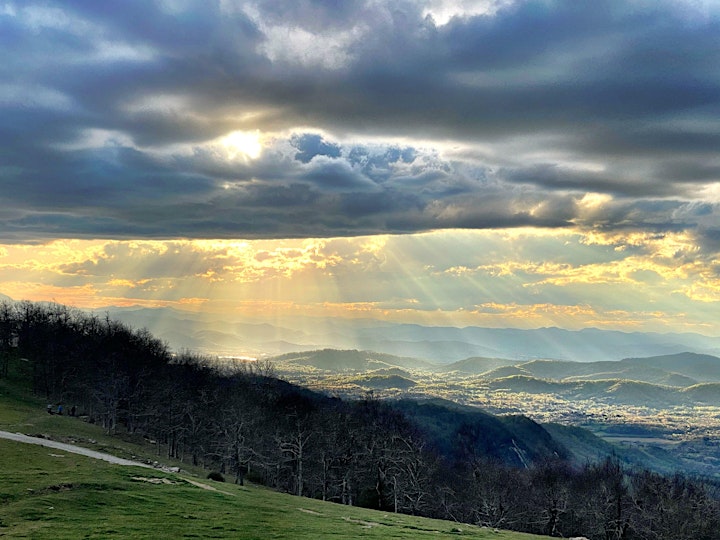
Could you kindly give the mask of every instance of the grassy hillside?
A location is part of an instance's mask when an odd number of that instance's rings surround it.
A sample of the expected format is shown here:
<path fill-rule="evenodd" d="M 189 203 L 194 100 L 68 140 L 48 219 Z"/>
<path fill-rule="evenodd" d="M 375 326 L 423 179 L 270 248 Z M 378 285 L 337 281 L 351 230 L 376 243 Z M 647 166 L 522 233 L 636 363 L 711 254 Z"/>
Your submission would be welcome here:
<path fill-rule="evenodd" d="M 493 538 L 506 540 L 540 538 L 516 533 L 495 533 L 486 529 L 447 522 L 378 512 L 281 494 L 257 487 L 241 487 L 229 484 L 213 483 L 214 492 L 192 484 L 182 476 L 139 468 L 115 466 L 89 458 L 10 441 L 0 441 L 0 461 L 3 465 L 0 475 L 0 536 L 43 538 L 232 538 L 255 539 L 280 538 L 433 538 Z"/>
<path fill-rule="evenodd" d="M 517 533 L 499 532 L 463 524 L 381 512 L 286 495 L 256 486 L 243 487 L 205 480 L 203 472 L 175 474 L 142 468 L 117 466 L 62 451 L 4 440 L 0 442 L 0 537 L 65 538 L 231 538 L 254 539 L 281 538 L 327 538 L 342 539 L 365 538 L 431 539 L 458 538 L 517 540 L 541 537 Z M 154 459 L 153 447 L 139 440 L 105 436 L 100 428 L 77 419 L 46 414 L 44 402 L 32 397 L 16 385 L 0 379 L 0 430 L 44 435 L 123 456 Z"/>

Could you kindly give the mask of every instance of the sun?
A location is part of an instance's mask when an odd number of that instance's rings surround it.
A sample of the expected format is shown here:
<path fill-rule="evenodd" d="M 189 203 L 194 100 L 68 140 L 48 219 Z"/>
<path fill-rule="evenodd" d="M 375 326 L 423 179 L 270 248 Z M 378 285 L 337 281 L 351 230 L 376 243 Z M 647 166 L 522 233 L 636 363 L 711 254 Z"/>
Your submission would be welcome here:
<path fill-rule="evenodd" d="M 222 140 L 222 144 L 227 149 L 228 159 L 235 159 L 239 157 L 254 159 L 258 158 L 262 151 L 262 144 L 260 140 L 260 134 L 258 130 L 249 132 L 247 131 L 234 131 L 225 136 Z"/>

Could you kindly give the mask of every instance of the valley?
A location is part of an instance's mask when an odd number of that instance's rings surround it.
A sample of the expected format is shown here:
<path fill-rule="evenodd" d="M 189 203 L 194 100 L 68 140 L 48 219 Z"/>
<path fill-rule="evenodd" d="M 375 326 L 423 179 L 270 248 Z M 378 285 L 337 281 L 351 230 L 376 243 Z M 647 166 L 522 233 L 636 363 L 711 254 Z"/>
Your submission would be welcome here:
<path fill-rule="evenodd" d="M 354 398 L 367 396 L 369 392 L 380 399 L 439 398 L 502 415 L 523 414 L 540 423 L 583 428 L 633 457 L 627 460 L 642 463 L 666 473 L 681 469 L 695 474 L 717 476 L 720 472 L 720 338 L 688 333 L 619 332 L 593 328 L 573 331 L 557 328 L 526 329 L 469 327 L 459 328 L 390 323 L 371 319 L 351 320 L 310 317 L 286 317 L 281 320 L 231 320 L 164 308 L 107 309 L 115 317 L 137 327 L 144 327 L 177 347 L 201 351 L 228 361 L 271 360 L 280 377 L 326 394 Z M 587 452 L 601 454 L 596 441 Z"/>
<path fill-rule="evenodd" d="M 271 359 L 281 377 L 314 390 L 346 398 L 373 397 L 392 400 L 440 398 L 457 404 L 475 407 L 496 415 L 524 415 L 541 424 L 583 428 L 597 437 L 580 455 L 599 455 L 608 448 L 601 447 L 600 441 L 613 444 L 628 462 L 646 466 L 665 473 L 681 470 L 703 476 L 720 477 L 720 357 L 689 353 L 589 363 L 543 360 L 524 362 L 495 358 L 471 358 L 449 364 L 432 364 L 426 361 L 364 351 L 326 350 L 287 354 Z M 578 445 L 577 441 L 565 441 L 572 446 Z"/>

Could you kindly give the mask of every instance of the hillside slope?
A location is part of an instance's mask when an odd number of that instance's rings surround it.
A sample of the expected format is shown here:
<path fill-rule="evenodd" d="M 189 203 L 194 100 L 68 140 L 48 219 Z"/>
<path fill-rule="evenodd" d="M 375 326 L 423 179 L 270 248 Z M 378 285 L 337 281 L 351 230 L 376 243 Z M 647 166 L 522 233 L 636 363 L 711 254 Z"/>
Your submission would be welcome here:
<path fill-rule="evenodd" d="M 437 446 L 442 454 L 455 457 L 462 460 L 471 455 L 494 459 L 514 467 L 526 467 L 531 464 L 555 457 L 569 458 L 568 450 L 556 441 L 542 426 L 523 416 L 494 416 L 477 408 L 460 405 L 446 400 L 436 399 L 412 400 L 408 399 L 393 401 L 393 406 L 417 423 Z"/>
<path fill-rule="evenodd" d="M 203 488 L 187 476 L 133 467 L 122 467 L 85 457 L 2 439 L 0 443 L 0 460 L 3 464 L 0 474 L 0 536 L 43 539 L 72 538 L 102 538 L 106 537 L 172 539 L 186 537 L 253 539 L 279 538 L 308 539 L 326 538 L 347 539 L 361 538 L 440 539 L 461 537 L 474 539 L 529 540 L 543 538 L 520 533 L 498 532 L 467 525 L 356 508 L 278 493 L 262 488 L 219 483 Z"/>
<path fill-rule="evenodd" d="M 256 486 L 242 486 L 205 480 L 205 472 L 173 460 L 167 463 L 184 469 L 180 474 L 133 466 L 120 466 L 64 451 L 7 440 L 0 441 L 0 537 L 30 537 L 38 539 L 75 538 L 140 538 L 171 539 L 187 537 L 248 539 L 291 538 L 299 540 L 325 538 L 348 539 L 363 538 L 434 539 L 467 538 L 471 539 L 530 540 L 544 537 L 512 532 L 498 532 L 470 525 L 370 510 L 284 494 Z M 158 459 L 153 445 L 141 439 L 110 437 L 99 427 L 68 416 L 47 415 L 43 401 L 31 396 L 19 385 L 0 379 L 0 429 L 36 434 L 129 458 L 151 461 Z"/>

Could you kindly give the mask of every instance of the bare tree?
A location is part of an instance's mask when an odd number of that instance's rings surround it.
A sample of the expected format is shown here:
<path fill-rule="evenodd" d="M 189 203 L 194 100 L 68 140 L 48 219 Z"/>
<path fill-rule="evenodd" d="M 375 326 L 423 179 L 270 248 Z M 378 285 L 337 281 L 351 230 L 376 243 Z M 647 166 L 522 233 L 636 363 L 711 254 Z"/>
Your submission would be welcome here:
<path fill-rule="evenodd" d="M 585 534 L 595 538 L 600 538 L 604 540 L 625 540 L 629 537 L 630 529 L 630 517 L 633 505 L 626 476 L 617 458 L 609 457 L 601 463 L 587 466 L 575 483 L 582 485 L 580 493 L 576 492 L 577 498 L 583 502 L 579 510 L 585 517 Z"/>
<path fill-rule="evenodd" d="M 533 498 L 532 503 L 533 523 L 541 533 L 550 536 L 563 536 L 562 529 L 563 518 L 570 508 L 572 472 L 567 463 L 558 459 L 553 460 L 547 460 L 534 467 L 530 472 L 530 482 Z"/>
<path fill-rule="evenodd" d="M 293 428 L 278 441 L 280 450 L 293 470 L 294 484 L 294 493 L 299 496 L 303 496 L 305 462 L 308 456 L 308 446 L 314 434 L 308 425 L 308 419 L 301 417 L 298 413 L 294 413 L 292 421 Z"/>
<path fill-rule="evenodd" d="M 437 460 L 429 453 L 425 451 L 426 442 L 420 438 L 410 435 L 395 435 L 393 439 L 393 450 L 389 472 L 392 478 L 393 510 L 397 512 L 409 513 L 413 515 L 421 515 L 430 507 L 430 499 L 434 490 L 433 478 Z"/>

